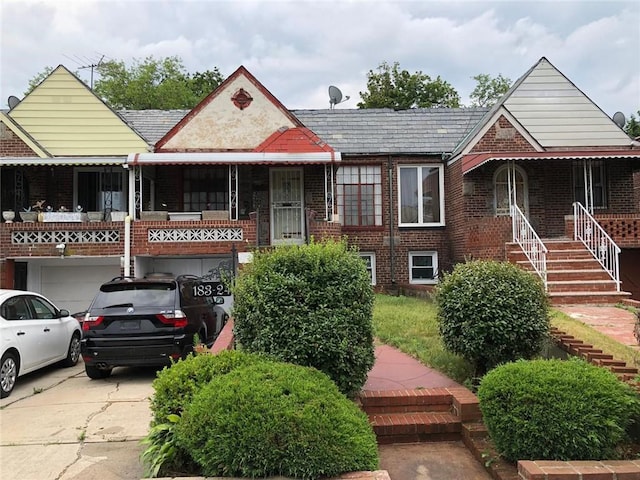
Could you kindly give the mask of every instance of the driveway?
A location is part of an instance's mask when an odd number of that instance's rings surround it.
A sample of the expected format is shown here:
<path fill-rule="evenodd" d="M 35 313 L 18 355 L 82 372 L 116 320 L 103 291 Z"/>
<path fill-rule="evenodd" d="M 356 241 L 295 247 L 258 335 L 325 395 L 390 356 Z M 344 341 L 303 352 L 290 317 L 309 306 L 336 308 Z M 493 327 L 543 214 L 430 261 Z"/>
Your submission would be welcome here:
<path fill-rule="evenodd" d="M 50 367 L 18 379 L 16 386 L 11 396 L 0 401 L 0 479 L 10 480 L 138 480 L 144 476 L 139 456 L 143 449 L 139 442 L 147 434 L 150 420 L 149 398 L 153 392 L 151 385 L 156 373 L 154 369 L 115 368 L 112 376 L 104 380 L 91 380 L 84 374 L 84 367 L 81 361 L 75 368 Z"/>

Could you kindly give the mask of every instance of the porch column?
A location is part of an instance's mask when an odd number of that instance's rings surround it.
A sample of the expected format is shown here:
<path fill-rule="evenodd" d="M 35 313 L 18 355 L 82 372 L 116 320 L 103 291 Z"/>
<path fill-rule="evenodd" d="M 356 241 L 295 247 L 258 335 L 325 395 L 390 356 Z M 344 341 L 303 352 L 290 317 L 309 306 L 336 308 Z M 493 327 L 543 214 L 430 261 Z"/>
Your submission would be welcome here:
<path fill-rule="evenodd" d="M 238 194 L 238 166 L 235 164 L 230 164 L 229 167 L 229 200 L 230 220 L 238 220 L 239 217 L 237 196 Z"/>
<path fill-rule="evenodd" d="M 128 213 L 132 218 L 136 218 L 136 205 L 140 205 L 141 192 L 136 191 L 136 178 L 142 176 L 139 173 L 139 167 L 133 166 L 135 167 L 129 167 L 128 178 Z"/>
<path fill-rule="evenodd" d="M 585 191 L 585 208 L 592 216 L 594 212 L 593 203 L 593 177 L 592 164 L 591 160 L 584 159 L 583 162 L 584 191 Z"/>
<path fill-rule="evenodd" d="M 329 164 L 325 164 L 324 167 L 325 173 L 324 177 L 325 203 L 325 221 L 333 221 L 335 212 L 334 207 L 333 195 L 334 181 L 334 170 L 333 165 Z"/>

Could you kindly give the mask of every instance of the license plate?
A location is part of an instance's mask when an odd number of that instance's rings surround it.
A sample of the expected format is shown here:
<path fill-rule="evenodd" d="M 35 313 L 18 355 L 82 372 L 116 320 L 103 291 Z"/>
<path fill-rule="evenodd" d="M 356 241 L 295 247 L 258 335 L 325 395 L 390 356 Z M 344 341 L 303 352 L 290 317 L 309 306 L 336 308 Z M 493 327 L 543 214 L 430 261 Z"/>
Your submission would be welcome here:
<path fill-rule="evenodd" d="M 140 328 L 140 320 L 125 320 L 121 322 L 121 330 L 139 330 Z"/>

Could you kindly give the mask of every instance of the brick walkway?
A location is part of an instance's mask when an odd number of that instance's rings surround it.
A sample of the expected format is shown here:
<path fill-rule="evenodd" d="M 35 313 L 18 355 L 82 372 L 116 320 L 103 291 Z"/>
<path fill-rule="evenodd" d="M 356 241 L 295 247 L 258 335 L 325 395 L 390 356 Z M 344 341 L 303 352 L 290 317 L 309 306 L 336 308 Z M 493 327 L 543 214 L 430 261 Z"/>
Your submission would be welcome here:
<path fill-rule="evenodd" d="M 568 305 L 564 306 L 556 306 L 555 308 L 575 319 L 580 321 L 600 332 L 625 345 L 640 349 L 633 333 L 636 318 L 635 314 L 622 308 L 610 306 L 595 306 Z"/>

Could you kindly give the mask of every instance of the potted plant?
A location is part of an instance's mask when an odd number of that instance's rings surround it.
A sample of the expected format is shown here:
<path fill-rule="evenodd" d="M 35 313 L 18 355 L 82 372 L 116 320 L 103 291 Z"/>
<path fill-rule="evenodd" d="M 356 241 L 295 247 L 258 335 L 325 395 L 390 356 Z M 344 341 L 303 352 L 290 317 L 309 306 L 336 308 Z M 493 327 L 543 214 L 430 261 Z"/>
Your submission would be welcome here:
<path fill-rule="evenodd" d="M 104 212 L 102 211 L 88 211 L 87 214 L 89 222 L 99 222 L 104 220 Z"/>
<path fill-rule="evenodd" d="M 24 208 L 22 212 L 20 212 L 20 216 L 23 222 L 26 223 L 32 223 L 37 222 L 39 213 L 39 210 L 36 210 L 36 206 L 35 205 L 33 206 Z"/>
<path fill-rule="evenodd" d="M 12 210 L 2 211 L 3 220 L 4 219 L 6 223 L 12 223 L 15 218 L 15 212 Z"/>

